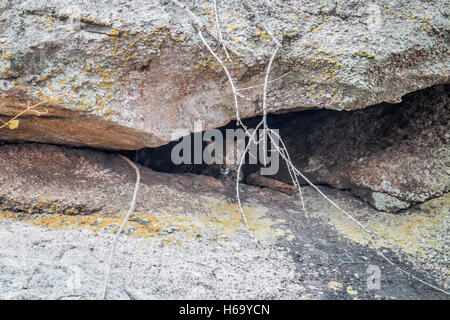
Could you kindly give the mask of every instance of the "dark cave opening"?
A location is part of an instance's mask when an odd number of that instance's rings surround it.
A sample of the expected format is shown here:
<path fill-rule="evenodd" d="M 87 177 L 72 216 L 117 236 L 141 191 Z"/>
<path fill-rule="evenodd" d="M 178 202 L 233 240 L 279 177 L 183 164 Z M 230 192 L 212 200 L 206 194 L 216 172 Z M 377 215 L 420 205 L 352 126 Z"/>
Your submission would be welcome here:
<path fill-rule="evenodd" d="M 350 191 L 355 195 L 364 199 L 380 210 L 394 212 L 442 195 L 450 190 L 450 182 L 447 174 L 450 163 L 450 132 L 449 128 L 450 114 L 449 85 L 439 85 L 405 95 L 400 104 L 383 103 L 352 111 L 340 111 L 321 109 L 267 115 L 269 128 L 278 129 L 294 164 L 310 180 L 315 184 Z M 223 177 L 221 169 L 206 163 L 176 165 L 171 160 L 171 151 L 181 141 L 175 141 L 157 148 L 146 148 L 135 151 L 126 151 L 122 153 L 139 163 L 154 170 L 172 173 L 189 173 L 209 175 L 218 178 Z M 290 174 L 283 160 L 279 158 L 279 170 L 270 177 L 284 183 L 292 184 Z M 256 164 L 250 164 L 248 154 L 241 173 L 244 184 L 249 175 L 264 167 L 260 161 Z M 253 128 L 260 122 L 261 116 L 242 120 L 248 128 Z M 218 129 L 222 134 L 231 129 L 238 129 L 235 121 Z M 307 185 L 306 181 L 299 179 L 300 185 Z M 189 136 L 194 142 L 194 133 Z M 208 145 L 203 143 L 202 150 Z"/>
<path fill-rule="evenodd" d="M 383 103 L 352 111 L 339 111 L 322 109 L 291 112 L 282 114 L 268 114 L 268 124 L 270 128 L 278 129 L 294 164 L 310 180 L 315 184 L 343 190 L 348 190 L 367 201 L 379 210 L 395 212 L 443 195 L 450 190 L 448 170 L 450 166 L 450 132 L 449 128 L 450 114 L 450 94 L 449 85 L 439 85 L 405 95 L 400 104 Z M 137 163 L 156 171 L 171 173 L 189 173 L 206 175 L 221 179 L 232 177 L 230 169 L 224 170 L 223 166 L 202 161 L 193 165 L 195 151 L 191 156 L 190 163 L 176 164 L 172 161 L 172 151 L 184 138 L 156 148 L 147 148 L 130 151 L 120 151 L 102 150 L 111 153 L 121 153 Z M 242 182 L 246 183 L 249 175 L 264 167 L 260 161 L 252 163 L 248 154 L 241 172 Z M 283 160 L 279 158 L 279 170 L 269 177 L 284 183 L 292 184 L 291 178 Z M 239 129 L 234 120 L 228 124 L 216 130 L 226 137 L 226 131 Z M 249 129 L 255 127 L 261 120 L 260 116 L 242 120 Z M 206 131 L 189 135 L 192 147 L 196 135 L 204 135 Z M 208 147 L 208 143 L 200 138 L 202 152 Z M 300 185 L 307 185 L 306 181 L 299 179 Z M 9 143 L 1 140 L 0 144 Z"/>
<path fill-rule="evenodd" d="M 448 99 L 449 85 L 433 87 L 408 94 L 402 98 L 402 102 L 397 104 L 383 103 L 352 111 L 341 111 L 322 109 L 291 112 L 280 114 L 269 114 L 267 120 L 269 127 L 279 129 L 280 135 L 287 145 L 294 148 L 292 155 L 295 159 L 307 162 L 310 154 L 319 152 L 320 145 L 327 145 L 330 153 L 341 156 L 342 161 L 348 161 L 375 154 L 421 135 L 426 127 L 432 124 L 440 131 L 434 136 L 440 140 L 435 143 L 445 144 L 449 141 L 445 133 L 448 128 L 449 110 L 447 103 Z M 206 174 L 216 177 L 220 175 L 218 171 L 208 170 L 211 165 L 204 162 L 195 164 L 192 155 L 191 164 L 174 164 L 171 160 L 171 153 L 173 149 L 182 139 L 156 148 L 145 148 L 138 150 L 120 152 L 138 163 L 153 170 L 171 173 L 183 173 Z M 247 154 L 243 170 L 245 176 L 258 170 L 261 164 L 251 165 Z M 262 117 L 258 116 L 242 120 L 247 128 L 253 128 L 261 121 Z M 218 129 L 224 136 L 227 129 L 235 130 L 242 127 L 236 125 L 236 120 Z M 444 102 L 443 113 L 437 114 L 434 105 Z M 436 89 L 442 96 L 436 102 Z M 197 133 L 192 133 L 189 138 L 193 142 Z M 206 148 L 208 144 L 203 141 L 202 150 Z M 320 184 L 329 185 L 325 180 Z M 417 103 L 417 99 L 422 99 L 422 103 Z M 431 101 L 428 106 L 425 101 Z M 300 144 L 302 152 L 298 151 Z M 281 164 L 283 170 L 287 169 Z"/>

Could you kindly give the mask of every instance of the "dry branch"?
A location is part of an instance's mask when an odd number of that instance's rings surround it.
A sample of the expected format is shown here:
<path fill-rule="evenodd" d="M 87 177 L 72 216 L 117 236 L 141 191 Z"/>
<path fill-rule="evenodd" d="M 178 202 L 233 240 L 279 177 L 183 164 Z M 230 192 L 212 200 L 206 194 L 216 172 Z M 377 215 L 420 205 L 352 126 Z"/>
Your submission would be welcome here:
<path fill-rule="evenodd" d="M 253 185 L 256 186 L 269 188 L 289 195 L 293 195 L 297 192 L 295 188 L 291 185 L 274 179 L 263 176 L 262 176 L 257 172 L 250 174 L 247 179 L 247 184 Z"/>
<path fill-rule="evenodd" d="M 132 201 L 131 201 L 129 210 L 127 214 L 123 220 L 121 225 L 115 237 L 110 253 L 108 261 L 108 268 L 101 297 L 103 299 L 105 299 L 109 280 L 111 271 L 113 257 L 118 239 L 123 230 L 124 227 L 132 213 L 134 212 L 136 203 L 137 194 L 139 186 L 140 180 L 140 172 L 138 167 L 130 160 L 124 156 L 119 154 L 118 156 L 128 162 L 128 164 L 134 168 L 136 173 L 136 179 L 134 191 Z"/>
<path fill-rule="evenodd" d="M 237 56 L 240 56 L 240 54 L 234 50 L 231 46 L 222 39 L 221 35 L 218 35 L 206 26 L 188 7 L 184 4 L 176 0 L 170 0 L 171 2 L 177 6 L 185 11 L 185 12 L 196 26 L 197 26 L 200 31 L 204 31 L 206 32 L 214 38 L 220 43 Z"/>
<path fill-rule="evenodd" d="M 322 196 L 326 200 L 340 211 L 359 227 L 371 247 L 386 261 L 404 274 L 432 288 L 449 295 L 450 293 L 426 282 L 397 266 L 394 262 L 387 258 L 373 242 L 376 237 L 374 233 L 329 198 L 300 171 L 296 168 L 291 160 L 287 149 L 281 137 L 274 131 L 267 126 L 267 114 L 268 110 L 267 103 L 267 93 L 271 68 L 279 49 L 282 47 L 280 42 L 266 25 L 258 12 L 249 1 L 243 0 L 243 4 L 251 10 L 256 16 L 258 23 L 260 23 L 275 44 L 275 48 L 271 55 L 265 75 L 265 79 L 263 87 L 263 101 L 262 105 L 263 113 L 263 119 L 257 126 L 254 132 L 256 133 L 259 127 L 262 126 L 265 134 L 269 136 L 276 150 L 285 161 L 294 186 L 293 187 L 299 194 L 305 215 L 308 217 L 298 177 L 302 178 Z M 202 35 L 202 31 L 206 31 L 216 39 L 222 45 L 227 56 L 226 47 L 233 52 L 225 42 L 222 37 L 217 35 L 209 29 L 183 4 L 176 0 L 170 0 L 176 5 L 184 10 L 198 28 L 199 35 L 203 43 L 214 57 L 221 65 L 229 80 L 234 98 L 235 103 L 237 123 L 243 127 L 246 134 L 256 145 L 262 141 L 255 141 L 254 133 L 251 135 L 240 119 L 239 110 L 239 106 L 237 97 L 240 96 L 228 69 L 222 61 L 210 46 Z M 239 181 L 241 170 L 250 142 L 243 153 L 239 162 L 238 174 L 236 181 L 236 195 L 242 217 L 246 226 L 250 231 L 251 236 L 256 240 L 245 216 L 240 198 Z M 217 28 L 220 28 L 217 10 L 217 5 L 216 0 L 214 2 Z M 259 183 L 268 183 L 269 178 L 261 179 L 254 176 L 253 178 Z M 276 135 L 281 144 L 281 148 L 274 140 L 272 134 Z M 263 150 L 267 150 L 266 140 L 263 138 Z M 277 185 L 276 183 L 270 182 L 271 185 Z"/>

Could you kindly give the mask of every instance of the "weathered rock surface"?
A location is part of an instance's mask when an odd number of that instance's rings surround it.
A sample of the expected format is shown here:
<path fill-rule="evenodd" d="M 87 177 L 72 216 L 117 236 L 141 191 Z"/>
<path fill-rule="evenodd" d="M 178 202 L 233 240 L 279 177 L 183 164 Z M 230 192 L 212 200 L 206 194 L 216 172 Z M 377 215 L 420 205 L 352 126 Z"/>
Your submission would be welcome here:
<path fill-rule="evenodd" d="M 327 185 L 342 189 L 348 189 L 367 200 L 377 209 L 385 211 L 397 211 L 432 198 L 439 197 L 450 190 L 450 135 L 449 131 L 450 111 L 449 86 L 438 86 L 406 95 L 400 104 L 382 104 L 362 110 L 347 112 L 325 112 L 303 113 L 282 124 L 281 132 L 295 165 L 300 169 L 315 183 Z M 283 166 L 277 177 L 286 181 L 290 180 L 286 167 Z"/>
<path fill-rule="evenodd" d="M 188 16 L 169 1 L 156 0 L 126 1 L 95 0 L 70 2 L 59 0 L 0 0 L 0 120 L 4 121 L 25 108 L 28 101 L 48 101 L 38 111 L 48 109 L 48 113 L 38 118 L 29 112 L 21 118 L 19 129 L 0 131 L 0 139 L 11 141 L 32 141 L 118 149 L 135 149 L 162 145 L 194 130 L 194 120 L 202 120 L 205 129 L 221 126 L 235 117 L 232 95 L 223 71 L 202 44 Z M 449 7 L 446 1 L 371 1 L 356 0 L 296 1 L 285 2 L 252 2 L 269 27 L 282 42 L 283 46 L 275 62 L 271 78 L 284 77 L 271 83 L 268 98 L 270 111 L 317 108 L 341 110 L 358 109 L 384 101 L 397 102 L 406 93 L 449 81 Z M 219 1 L 219 9 L 224 38 L 238 54 L 229 65 L 239 88 L 262 85 L 265 70 L 273 44 L 251 11 L 245 8 L 242 1 Z M 241 116 L 246 117 L 261 113 L 261 86 L 240 92 L 254 102 L 241 98 Z M 214 11 L 210 2 L 201 0 L 187 4 L 200 20 L 214 29 Z"/>
<path fill-rule="evenodd" d="M 114 299 L 170 298 L 175 299 L 238 299 L 325 299 L 444 299 L 445 295 L 411 280 L 401 274 L 366 246 L 366 240 L 356 226 L 309 188 L 304 189 L 306 205 L 310 219 L 306 219 L 296 198 L 272 191 L 242 185 L 243 204 L 250 225 L 261 245 L 258 249 L 243 224 L 234 198 L 234 187 L 213 178 L 188 174 L 163 174 L 141 167 L 142 183 L 139 190 L 136 209 L 118 243 L 108 297 Z M 106 268 L 106 263 L 112 238 L 131 199 L 135 178 L 133 170 L 124 160 L 114 155 L 91 150 L 73 149 L 44 145 L 2 145 L 0 149 L 0 298 L 5 299 L 97 299 Z M 376 233 L 380 240 L 375 242 L 393 261 L 402 258 L 401 267 L 430 282 L 448 289 L 448 250 L 449 225 L 448 196 L 430 201 L 415 210 L 392 216 L 379 213 L 347 192 L 323 188 L 326 194 Z M 380 267 L 381 289 L 367 288 L 368 266 Z"/>

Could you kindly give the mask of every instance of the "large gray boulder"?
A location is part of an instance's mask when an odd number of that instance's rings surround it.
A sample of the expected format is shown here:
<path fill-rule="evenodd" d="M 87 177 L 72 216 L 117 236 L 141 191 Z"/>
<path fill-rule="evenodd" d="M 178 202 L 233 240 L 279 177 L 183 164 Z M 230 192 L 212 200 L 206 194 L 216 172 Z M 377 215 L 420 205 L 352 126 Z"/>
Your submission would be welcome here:
<path fill-rule="evenodd" d="M 189 16 L 170 1 L 145 0 L 137 1 L 88 0 L 72 2 L 60 0 L 0 0 L 0 119 L 5 121 L 25 108 L 28 102 L 48 101 L 38 111 L 48 110 L 47 114 L 37 117 L 32 113 L 26 113 L 15 130 L 1 129 L 0 139 L 11 141 L 33 141 L 116 149 L 135 149 L 162 145 L 194 130 L 194 120 L 202 121 L 205 129 L 221 126 L 236 117 L 230 87 L 223 71 L 201 42 Z M 444 1 L 425 2 L 416 0 L 384 1 L 328 1 L 252 2 L 267 25 L 283 43 L 270 78 L 284 77 L 271 83 L 268 101 L 271 112 L 317 108 L 340 110 L 360 109 L 383 101 L 398 102 L 403 94 L 437 84 L 448 83 L 450 72 L 448 46 L 449 40 L 448 3 Z M 237 53 L 228 64 L 239 88 L 258 86 L 241 92 L 249 99 L 241 99 L 241 117 L 261 114 L 261 86 L 266 66 L 274 45 L 253 12 L 244 6 L 242 1 L 218 1 L 224 39 Z M 200 0 L 185 2 L 195 15 L 214 31 L 214 12 L 211 1 Z M 217 50 L 221 49 L 211 37 L 208 42 Z"/>
<path fill-rule="evenodd" d="M 294 163 L 308 177 L 315 183 L 349 190 L 368 201 L 379 210 L 394 212 L 442 195 L 450 190 L 450 136 L 449 132 L 450 112 L 449 86 L 436 86 L 428 89 L 406 95 L 400 104 L 382 104 L 362 110 L 347 112 L 312 112 L 299 115 L 284 123 L 281 132 Z M 283 165 L 277 176 L 280 180 L 291 182 L 287 167 Z"/>

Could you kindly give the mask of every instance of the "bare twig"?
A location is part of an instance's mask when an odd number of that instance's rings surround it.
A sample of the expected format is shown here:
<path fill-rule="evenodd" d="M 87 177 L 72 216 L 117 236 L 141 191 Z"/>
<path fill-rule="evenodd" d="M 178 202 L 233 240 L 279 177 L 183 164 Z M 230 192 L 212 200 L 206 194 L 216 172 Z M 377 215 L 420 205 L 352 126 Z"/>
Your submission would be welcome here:
<path fill-rule="evenodd" d="M 254 142 L 253 137 L 249 132 L 247 128 L 243 123 L 240 117 L 239 105 L 237 92 L 236 87 L 229 71 L 225 64 L 223 62 L 209 45 L 205 39 L 200 29 L 198 32 L 199 36 L 203 43 L 213 56 L 219 63 L 222 67 L 227 76 L 228 79 L 233 93 L 236 115 L 236 120 L 239 125 L 241 125 L 245 132 L 247 136 L 251 138 Z"/>
<path fill-rule="evenodd" d="M 237 89 L 231 76 L 226 66 L 214 51 L 210 47 L 202 34 L 202 29 L 211 35 L 211 31 L 203 25 L 197 17 L 182 4 L 175 0 L 170 0 L 175 4 L 186 11 L 198 28 L 199 35 L 203 43 L 214 57 L 220 64 L 225 72 L 231 85 L 232 91 L 234 97 L 237 123 L 243 127 L 246 135 L 250 140 L 240 158 L 239 163 L 236 182 L 236 195 L 240 211 L 245 225 L 250 231 L 251 236 L 256 240 L 246 218 L 242 205 L 240 197 L 240 190 L 239 186 L 240 174 L 245 157 L 249 150 L 249 146 L 252 141 L 257 145 L 263 140 L 263 155 L 267 150 L 266 134 L 270 138 L 275 148 L 275 152 L 278 152 L 285 161 L 295 189 L 297 190 L 304 210 L 305 216 L 308 217 L 302 193 L 301 185 L 298 180 L 298 175 L 302 178 L 325 199 L 351 220 L 355 224 L 359 227 L 364 236 L 368 241 L 368 245 L 371 245 L 382 258 L 398 270 L 410 277 L 432 288 L 449 295 L 449 293 L 422 280 L 401 268 L 385 256 L 376 246 L 373 241 L 376 237 L 374 233 L 328 197 L 299 170 L 294 165 L 290 158 L 288 151 L 282 139 L 277 132 L 267 127 L 267 115 L 268 111 L 267 104 L 267 98 L 268 84 L 280 78 L 268 81 L 273 62 L 281 46 L 280 42 L 266 26 L 259 14 L 247 0 L 243 0 L 244 4 L 256 15 L 258 21 L 269 35 L 276 46 L 271 56 L 266 70 L 263 88 L 263 101 L 262 103 L 263 117 L 262 121 L 257 125 L 255 131 L 251 135 L 240 119 L 239 110 L 238 96 L 242 96 L 237 91 L 253 88 L 253 87 Z M 217 27 L 219 31 L 219 36 L 212 34 L 215 39 L 222 45 L 225 52 L 228 58 L 226 49 L 228 47 L 221 36 L 220 27 L 218 17 L 216 0 L 214 1 L 216 20 Z M 260 126 L 263 126 L 263 139 L 256 141 L 255 134 Z M 278 142 L 281 142 L 281 149 L 272 136 L 273 135 L 277 137 Z M 266 159 L 264 156 L 264 164 L 266 164 Z"/>
<path fill-rule="evenodd" d="M 52 96 L 54 97 L 47 98 L 40 102 L 33 105 L 31 105 L 30 102 L 27 103 L 27 107 L 12 118 L 7 121 L 6 122 L 0 119 L 1 124 L 0 129 L 1 129 L 11 124 L 11 122 L 22 116 L 24 114 L 28 112 L 33 112 L 36 116 L 40 116 L 48 113 L 48 109 L 44 109 L 43 111 L 35 110 L 35 108 L 45 103 L 51 103 L 51 100 L 55 100 L 60 97 L 63 96 L 73 97 L 73 95 L 66 93 L 64 93 L 58 96 Z"/>
<path fill-rule="evenodd" d="M 32 110 L 35 108 L 45 103 L 47 101 L 42 101 L 38 103 L 33 105 L 28 104 L 27 108 L 23 110 L 16 115 L 12 118 L 7 121 L 6 122 L 0 119 L 0 120 L 3 124 L 0 126 L 0 130 L 1 129 L 7 126 L 15 120 L 20 117 L 27 112 L 34 112 L 36 115 L 37 116 L 48 113 L 48 109 L 43 110 L 45 111 Z"/>
<path fill-rule="evenodd" d="M 237 56 L 240 56 L 240 54 L 234 50 L 231 46 L 224 41 L 223 42 L 223 38 L 221 42 L 221 37 L 211 30 L 190 10 L 189 9 L 185 4 L 180 2 L 176 0 L 170 0 L 171 2 L 177 6 L 185 11 L 185 12 L 196 26 L 200 29 L 199 30 L 207 32 L 209 34 L 218 41 L 218 42 L 223 44 L 226 48 L 232 52 Z"/>
<path fill-rule="evenodd" d="M 241 88 L 237 88 L 237 91 L 240 91 L 253 89 L 257 88 L 264 87 L 265 83 L 261 83 L 263 84 L 260 84 L 252 86 Z M 270 83 L 275 82 L 283 78 L 291 73 L 293 71 L 289 71 L 287 72 L 281 76 L 276 78 L 269 81 L 267 82 Z"/>
<path fill-rule="evenodd" d="M 297 192 L 293 186 L 289 184 L 273 179 L 263 176 L 262 176 L 257 172 L 250 174 L 247 179 L 247 184 L 253 185 L 256 186 L 269 188 L 289 195 L 293 195 Z"/>
<path fill-rule="evenodd" d="M 246 146 L 245 150 L 244 151 L 241 155 L 239 160 L 238 171 L 237 169 L 236 188 L 236 196 L 238 203 L 239 209 L 244 221 L 245 226 L 249 229 L 250 229 L 252 235 L 254 238 L 254 236 L 249 226 L 244 212 L 243 209 L 240 197 L 240 190 L 239 185 L 241 169 L 245 159 L 245 156 L 248 151 L 250 147 L 250 141 Z M 255 135 L 256 135 L 259 128 L 263 123 L 262 120 L 256 127 L 254 131 L 250 136 L 251 140 L 255 140 Z M 255 144 L 257 145 L 260 142 L 256 140 Z"/>
<path fill-rule="evenodd" d="M 333 201 L 328 197 L 299 170 L 294 166 L 288 155 L 287 150 L 281 138 L 275 131 L 271 130 L 270 133 L 277 135 L 282 144 L 281 152 L 280 153 L 285 160 L 291 168 L 295 175 L 299 175 L 312 187 L 320 194 L 330 203 L 346 216 L 354 223 L 360 227 L 361 231 L 368 242 L 368 243 L 383 259 L 402 273 L 422 283 L 423 284 L 441 292 L 447 295 L 450 295 L 450 293 L 421 279 L 417 277 L 411 273 L 401 268 L 395 263 L 384 255 L 379 248 L 372 242 L 378 238 L 373 232 L 358 221 L 350 214 L 339 206 Z M 370 238 L 368 234 L 371 234 Z"/>
<path fill-rule="evenodd" d="M 263 91 L 263 101 L 262 105 L 263 111 L 263 131 L 264 129 L 263 136 L 265 137 L 268 128 L 267 123 L 267 94 L 268 82 L 269 76 L 273 62 L 277 54 L 280 47 L 277 43 L 277 46 L 272 55 L 269 61 L 269 63 L 266 72 Z M 263 138 L 263 153 L 264 159 L 263 164 L 266 165 L 266 157 L 267 143 L 267 139 Z"/>
<path fill-rule="evenodd" d="M 135 209 L 136 199 L 140 181 L 140 172 L 138 167 L 130 160 L 124 156 L 119 154 L 118 156 L 126 161 L 135 169 L 136 175 L 136 179 L 134 191 L 132 201 L 131 201 L 129 210 L 127 214 L 123 220 L 121 225 L 115 236 L 111 249 L 108 261 L 108 270 L 106 276 L 102 293 L 101 298 L 105 299 L 112 265 L 112 261 L 118 239 L 123 230 L 123 229 L 129 218 Z"/>

